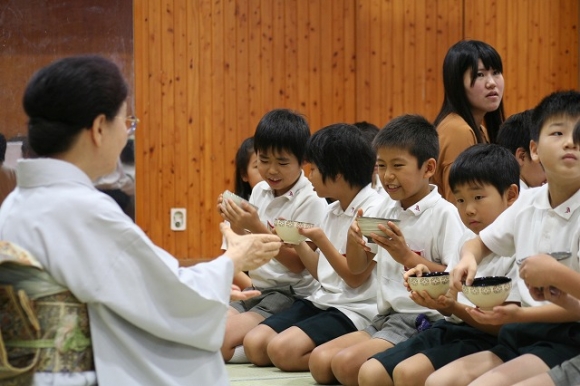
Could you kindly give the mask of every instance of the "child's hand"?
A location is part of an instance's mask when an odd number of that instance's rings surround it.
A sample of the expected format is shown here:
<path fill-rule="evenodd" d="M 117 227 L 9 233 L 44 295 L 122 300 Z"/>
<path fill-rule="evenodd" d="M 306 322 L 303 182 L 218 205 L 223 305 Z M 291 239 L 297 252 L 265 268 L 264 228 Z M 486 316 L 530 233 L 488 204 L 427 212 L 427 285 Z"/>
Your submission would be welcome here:
<path fill-rule="evenodd" d="M 221 216 L 226 220 L 234 227 L 251 231 L 256 228 L 256 224 L 260 222 L 256 209 L 253 206 L 246 202 L 242 202 L 241 206 L 238 206 L 232 199 L 222 200 L 221 207 Z"/>
<path fill-rule="evenodd" d="M 258 290 L 250 290 L 242 291 L 237 285 L 233 284 L 232 283 L 230 297 L 230 301 L 244 300 L 248 300 L 249 299 L 260 295 L 262 293 Z"/>
<path fill-rule="evenodd" d="M 453 298 L 449 297 L 449 299 L 446 295 L 442 295 L 435 299 L 431 298 L 426 291 L 415 292 L 417 291 L 411 291 L 410 298 L 416 303 L 421 306 L 435 310 L 442 311 L 452 306 L 454 302 Z"/>
<path fill-rule="evenodd" d="M 475 321 L 482 324 L 499 325 L 518 322 L 518 315 L 522 308 L 515 304 L 508 304 L 494 307 L 493 310 L 485 311 L 478 308 L 466 307 L 466 311 L 470 314 Z"/>
<path fill-rule="evenodd" d="M 458 291 L 462 291 L 463 281 L 470 285 L 473 281 L 477 268 L 477 264 L 474 257 L 471 255 L 467 255 L 461 258 L 458 264 L 451 270 L 450 275 L 450 286 Z"/>
<path fill-rule="evenodd" d="M 408 292 L 412 292 L 407 279 L 412 276 L 414 276 L 421 277 L 423 273 L 429 273 L 430 271 L 427 266 L 422 264 L 418 264 L 417 266 L 408 270 L 403 274 L 404 284 L 407 289 Z"/>
<path fill-rule="evenodd" d="M 351 223 L 347 235 L 347 243 L 354 243 L 361 247 L 365 252 L 371 252 L 371 250 L 364 239 L 361 231 L 357 221 L 356 220 Z M 360 208 L 357 211 L 357 219 L 362 216 L 364 210 Z"/>
<path fill-rule="evenodd" d="M 382 223 L 378 225 L 379 229 L 384 232 L 387 236 L 382 236 L 372 233 L 371 234 L 373 241 L 381 247 L 387 250 L 394 260 L 403 265 L 405 264 L 401 257 L 406 256 L 409 250 L 404 237 L 398 226 L 393 222 L 389 221 L 386 228 Z"/>
<path fill-rule="evenodd" d="M 519 271 L 520 278 L 523 279 L 528 288 L 542 288 L 540 287 L 548 288 L 556 284 L 552 279 L 553 275 L 551 273 L 556 272 L 564 267 L 564 266 L 552 257 L 546 254 L 540 254 L 525 258 L 522 262 Z"/>
<path fill-rule="evenodd" d="M 311 228 L 298 228 L 298 233 L 305 236 L 309 239 L 315 244 L 319 244 L 319 242 L 325 235 L 324 231 L 319 227 L 313 227 Z"/>

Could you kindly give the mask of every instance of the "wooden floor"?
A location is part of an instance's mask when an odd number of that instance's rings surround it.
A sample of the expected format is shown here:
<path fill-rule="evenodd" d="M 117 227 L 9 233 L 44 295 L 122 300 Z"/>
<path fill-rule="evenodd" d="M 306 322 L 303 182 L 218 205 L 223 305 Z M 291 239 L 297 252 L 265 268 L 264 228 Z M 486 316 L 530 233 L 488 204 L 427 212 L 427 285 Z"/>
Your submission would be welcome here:
<path fill-rule="evenodd" d="M 229 376 L 231 386 L 305 386 L 318 385 L 309 372 L 283 372 L 274 367 L 267 367 L 263 368 L 257 367 L 251 364 L 227 364 L 226 366 Z"/>

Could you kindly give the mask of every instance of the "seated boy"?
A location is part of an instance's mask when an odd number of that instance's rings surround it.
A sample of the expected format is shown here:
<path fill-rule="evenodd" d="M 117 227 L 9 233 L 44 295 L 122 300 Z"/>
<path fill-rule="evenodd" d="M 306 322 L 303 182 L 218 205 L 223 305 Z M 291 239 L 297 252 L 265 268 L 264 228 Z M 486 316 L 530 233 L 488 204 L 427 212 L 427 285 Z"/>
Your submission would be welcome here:
<path fill-rule="evenodd" d="M 551 256 L 544 254 L 527 258 L 521 264 L 519 271 L 520 276 L 525 278 L 524 282 L 530 290 L 530 295 L 536 300 L 546 300 L 576 313 L 580 320 L 580 272 L 575 271 L 558 262 Z M 539 374 L 515 385 L 516 386 L 564 386 L 580 384 L 580 355 L 554 367 L 547 372 Z M 580 122 L 574 127 L 573 140 L 576 145 L 580 146 Z"/>
<path fill-rule="evenodd" d="M 451 272 L 452 285 L 459 290 L 462 282 L 471 283 L 482 258 L 491 251 L 499 255 L 508 256 L 515 253 L 518 263 L 528 256 L 561 251 L 569 252 L 572 257 L 559 262 L 579 272 L 580 214 L 580 150 L 573 140 L 573 130 L 580 118 L 580 93 L 575 91 L 555 92 L 544 98 L 534 110 L 532 117 L 532 139 L 530 146 L 532 159 L 536 162 L 541 162 L 546 172 L 548 183 L 542 187 L 522 192 L 518 200 L 475 238 L 466 242 L 461 251 L 461 260 Z M 510 385 L 545 372 L 549 369 L 580 354 L 580 325 L 577 314 L 550 303 L 538 302 L 531 297 L 525 284 L 525 273 L 516 283 L 519 287 L 522 304 L 521 308 L 512 305 L 495 307 L 490 313 L 472 309 L 469 313 L 479 322 L 502 324 L 498 337 L 498 344 L 490 350 L 467 356 L 453 362 L 434 373 L 427 379 L 427 384 L 467 384 L 474 380 L 473 385 Z"/>
<path fill-rule="evenodd" d="M 359 373 L 359 385 L 424 385 L 427 377 L 437 369 L 460 357 L 490 348 L 495 345 L 499 326 L 480 325 L 465 311 L 466 305 L 473 306 L 462 293 L 452 290 L 445 296 L 440 297 L 437 301 L 424 294 L 412 292 L 411 296 L 417 303 L 437 310 L 446 316 L 445 320 L 440 320 L 434 323 L 433 327 L 373 357 L 363 365 Z M 465 241 L 473 237 L 494 221 L 496 217 L 514 202 L 518 198 L 519 167 L 517 162 L 509 151 L 501 146 L 490 144 L 478 144 L 467 149 L 458 156 L 451 168 L 449 176 L 449 185 L 456 199 L 456 204 L 462 221 L 468 229 L 465 233 L 458 247 Z M 510 276 L 514 282 L 517 277 L 515 258 L 506 258 L 491 254 L 483 259 L 478 274 L 482 276 Z M 519 293 L 514 286 L 507 302 L 519 301 Z M 422 265 L 405 273 L 405 277 L 425 271 Z M 458 252 L 451 266 L 458 261 Z"/>
<path fill-rule="evenodd" d="M 377 263 L 377 293 L 378 313 L 366 328 L 333 340 L 315 349 L 310 359 L 310 371 L 317 382 L 325 384 L 339 382 L 346 385 L 357 384 L 359 368 L 371 356 L 390 348 L 416 334 L 421 329 L 436 319 L 441 317 L 439 313 L 417 305 L 409 297 L 403 282 L 404 267 L 413 267 L 421 263 L 427 265 L 432 271 L 442 271 L 446 268 L 448 259 L 456 250 L 464 228 L 456 208 L 439 194 L 435 185 L 430 185 L 429 180 L 435 171 L 439 152 L 437 130 L 424 118 L 417 115 L 403 115 L 390 121 L 373 140 L 377 154 L 378 172 L 384 187 L 394 204 L 374 212 L 364 212 L 365 216 L 399 219 L 400 223 L 389 222 L 389 227 L 383 227 L 387 237 L 373 236 L 373 241 L 381 247 L 376 255 L 361 246 L 365 245 L 356 222 L 350 229 L 347 255 L 352 272 L 363 271 Z"/>
<path fill-rule="evenodd" d="M 326 201 L 318 197 L 309 181 L 303 174 L 302 168 L 305 149 L 310 133 L 308 125 L 304 117 L 297 113 L 286 109 L 268 111 L 258 124 L 254 136 L 254 145 L 258 158 L 258 170 L 264 181 L 259 182 L 252 191 L 249 202 L 257 207 L 243 203 L 241 208 L 231 200 L 218 199 L 218 208 L 225 220 L 229 221 L 233 229 L 254 233 L 271 233 L 275 219 L 279 217 L 286 219 L 320 224 L 327 207 Z M 230 361 L 235 354 L 234 362 L 247 362 L 242 345 L 245 334 L 266 318 L 292 305 L 296 297 L 306 297 L 318 288 L 318 283 L 309 273 L 295 251 L 289 248 L 283 248 L 277 256 L 265 265 L 248 272 L 254 289 L 260 290 L 262 294 L 251 299 L 232 302 L 229 310 L 225 336 L 221 351 L 225 360 Z"/>
<path fill-rule="evenodd" d="M 497 138 L 497 144 L 506 147 L 515 156 L 520 167 L 520 191 L 543 185 L 546 181 L 545 173 L 541 164 L 531 159 L 529 146 L 530 142 L 530 133 L 532 109 L 511 115 L 501 126 Z"/>
<path fill-rule="evenodd" d="M 354 275 L 348 268 L 345 253 L 348 230 L 359 208 L 370 211 L 375 207 L 384 205 L 385 199 L 370 186 L 376 157 L 371 146 L 357 129 L 347 124 L 336 124 L 323 128 L 311 136 L 306 149 L 306 158 L 311 164 L 310 180 L 319 196 L 334 199 L 319 227 L 299 230 L 319 247 L 315 252 L 304 242 L 294 247 L 307 269 L 320 283 L 319 289 L 304 299 L 296 301 L 290 308 L 267 319 L 247 334 L 244 340 L 245 351 L 253 364 L 260 366 L 274 365 L 284 371 L 308 371 L 308 358 L 315 347 L 337 337 L 361 328 L 370 320 L 376 309 L 374 274 L 374 265 Z"/>

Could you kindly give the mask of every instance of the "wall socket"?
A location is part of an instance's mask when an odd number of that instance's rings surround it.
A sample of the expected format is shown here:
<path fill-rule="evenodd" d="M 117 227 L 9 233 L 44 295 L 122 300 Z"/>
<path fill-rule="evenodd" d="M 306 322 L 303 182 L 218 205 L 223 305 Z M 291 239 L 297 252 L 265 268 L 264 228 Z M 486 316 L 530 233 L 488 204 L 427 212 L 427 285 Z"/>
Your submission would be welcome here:
<path fill-rule="evenodd" d="M 171 208 L 170 215 L 170 229 L 174 231 L 182 231 L 186 230 L 186 221 L 187 217 L 185 208 Z"/>

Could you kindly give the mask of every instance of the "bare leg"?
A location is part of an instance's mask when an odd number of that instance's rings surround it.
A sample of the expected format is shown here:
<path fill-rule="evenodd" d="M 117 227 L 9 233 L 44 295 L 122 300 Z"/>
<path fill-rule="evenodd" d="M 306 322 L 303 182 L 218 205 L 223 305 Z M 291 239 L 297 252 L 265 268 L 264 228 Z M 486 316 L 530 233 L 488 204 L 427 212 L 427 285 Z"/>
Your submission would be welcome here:
<path fill-rule="evenodd" d="M 331 363 L 336 354 L 345 348 L 352 346 L 358 343 L 368 341 L 370 338 L 369 334 L 363 331 L 356 331 L 339 337 L 317 347 L 311 353 L 309 361 L 309 369 L 314 379 L 320 384 L 334 384 L 338 382 L 331 368 Z"/>
<path fill-rule="evenodd" d="M 424 385 L 429 375 L 433 373 L 435 370 L 430 360 L 423 354 L 417 354 L 402 361 L 394 368 L 393 375 L 394 383 L 396 384 L 412 386 L 417 385 Z"/>
<path fill-rule="evenodd" d="M 267 349 L 269 342 L 278 335 L 272 328 L 263 324 L 260 324 L 247 333 L 244 339 L 243 343 L 246 355 L 253 364 L 257 366 L 271 366 L 272 362 L 268 356 Z"/>
<path fill-rule="evenodd" d="M 243 341 L 246 334 L 255 327 L 259 325 L 265 318 L 260 314 L 253 312 L 248 312 L 240 313 L 230 306 L 226 324 L 226 330 L 223 345 L 222 343 L 221 352 L 223 357 L 226 362 L 232 358 L 236 347 L 243 344 Z"/>
<path fill-rule="evenodd" d="M 316 347 L 314 342 L 304 331 L 297 327 L 293 326 L 278 334 L 275 338 L 271 340 L 267 347 L 267 353 L 272 363 L 278 368 L 283 371 L 309 371 L 308 363 L 311 352 Z"/>
<path fill-rule="evenodd" d="M 519 382 L 513 385 L 514 386 L 555 386 L 555 385 L 552 379 L 548 374 L 547 372 L 543 373 L 535 376 L 531 378 L 526 379 L 525 381 Z"/>
<path fill-rule="evenodd" d="M 385 368 L 378 360 L 371 358 L 364 363 L 361 367 L 358 374 L 358 384 L 361 386 L 377 386 L 375 385 L 393 386 L 394 384 L 388 373 Z"/>
<path fill-rule="evenodd" d="M 354 385 L 358 385 L 358 376 L 361 366 L 373 355 L 394 347 L 393 344 L 383 339 L 373 338 L 344 349 L 337 354 L 333 359 L 331 364 L 333 372 L 337 379 L 341 384 L 349 386 Z"/>
<path fill-rule="evenodd" d="M 436 371 L 427 378 L 424 386 L 437 386 L 444 385 L 448 386 L 459 385 L 463 386 L 468 384 L 476 379 L 488 371 L 504 363 L 499 357 L 489 351 L 484 351 L 475 354 L 469 355 L 454 361 Z"/>
<path fill-rule="evenodd" d="M 480 386 L 495 385 L 499 386 L 506 385 L 512 385 L 517 382 L 525 380 L 534 376 L 548 372 L 549 368 L 539 357 L 531 354 L 526 354 L 516 358 L 500 365 L 487 372 L 470 384 L 473 386 Z"/>

